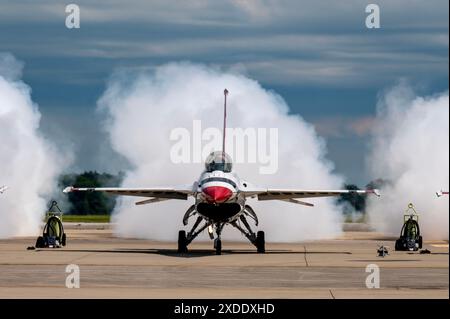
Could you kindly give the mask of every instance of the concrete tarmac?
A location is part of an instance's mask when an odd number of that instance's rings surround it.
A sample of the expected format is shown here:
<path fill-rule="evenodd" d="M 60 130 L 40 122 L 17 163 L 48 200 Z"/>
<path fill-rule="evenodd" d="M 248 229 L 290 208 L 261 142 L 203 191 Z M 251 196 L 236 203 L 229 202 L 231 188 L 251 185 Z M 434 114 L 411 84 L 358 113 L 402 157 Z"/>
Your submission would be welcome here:
<path fill-rule="evenodd" d="M 430 250 L 432 254 L 420 254 L 416 252 L 397 252 L 393 250 L 394 240 L 369 231 L 355 231 L 351 226 L 340 239 L 315 241 L 300 243 L 266 243 L 266 254 L 257 254 L 255 248 L 248 242 L 223 242 L 223 254 L 217 257 L 212 249 L 212 242 L 192 242 L 188 254 L 177 254 L 175 243 L 114 237 L 108 224 L 76 224 L 66 227 L 68 246 L 58 249 L 46 249 L 26 250 L 28 246 L 34 245 L 36 237 L 0 240 L 0 298 L 449 298 L 449 275 L 448 242 L 425 242 L 424 247 Z M 80 270 L 80 288 L 66 288 L 66 266 L 70 264 L 77 264 Z M 380 272 L 380 288 L 366 288 L 366 277 L 371 274 L 365 270 L 369 264 L 377 264 Z M 376 250 L 379 243 L 390 247 L 390 254 L 385 257 L 377 257 Z"/>

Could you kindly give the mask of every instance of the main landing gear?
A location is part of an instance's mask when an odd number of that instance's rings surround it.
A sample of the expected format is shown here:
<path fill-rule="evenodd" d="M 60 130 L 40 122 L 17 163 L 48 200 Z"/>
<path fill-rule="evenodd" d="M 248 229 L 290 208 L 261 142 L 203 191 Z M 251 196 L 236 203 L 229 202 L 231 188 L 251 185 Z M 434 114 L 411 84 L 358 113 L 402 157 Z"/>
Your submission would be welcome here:
<path fill-rule="evenodd" d="M 265 235 L 264 231 L 259 231 L 255 234 L 248 223 L 246 218 L 244 214 L 240 216 L 240 221 L 241 221 L 245 228 L 241 227 L 236 221 L 234 221 L 230 224 L 237 229 L 245 236 L 246 236 L 249 241 L 257 248 L 257 252 L 260 253 L 265 253 Z"/>
<path fill-rule="evenodd" d="M 188 251 L 187 248 L 187 242 L 186 233 L 184 230 L 180 230 L 178 236 L 178 253 L 185 253 Z"/>
<path fill-rule="evenodd" d="M 200 223 L 202 222 L 203 218 L 199 216 L 193 226 L 190 232 L 186 233 L 184 230 L 180 230 L 178 236 L 178 253 L 185 253 L 188 251 L 187 247 L 202 231 L 208 227 L 208 223 L 206 222 L 197 230 L 196 230 Z"/>

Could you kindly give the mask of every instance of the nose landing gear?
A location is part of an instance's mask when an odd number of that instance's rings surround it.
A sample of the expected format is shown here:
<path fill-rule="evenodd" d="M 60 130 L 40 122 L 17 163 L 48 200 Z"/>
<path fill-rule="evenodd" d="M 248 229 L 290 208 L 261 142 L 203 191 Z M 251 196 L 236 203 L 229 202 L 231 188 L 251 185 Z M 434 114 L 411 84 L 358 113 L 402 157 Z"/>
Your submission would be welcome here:
<path fill-rule="evenodd" d="M 221 255 L 222 251 L 221 233 L 223 228 L 225 224 L 223 223 L 219 224 L 216 224 L 216 229 L 217 237 L 214 241 L 214 246 L 216 254 L 217 255 Z"/>

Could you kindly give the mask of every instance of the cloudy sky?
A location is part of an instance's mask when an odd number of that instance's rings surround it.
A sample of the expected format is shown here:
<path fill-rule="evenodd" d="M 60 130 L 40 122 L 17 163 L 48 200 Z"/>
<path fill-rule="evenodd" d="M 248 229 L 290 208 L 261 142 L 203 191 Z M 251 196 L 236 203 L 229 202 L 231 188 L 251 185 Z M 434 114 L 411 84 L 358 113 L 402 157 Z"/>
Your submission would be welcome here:
<path fill-rule="evenodd" d="M 69 29 L 65 27 L 65 7 L 69 2 L 44 0 L 38 1 L 18 1 L 0 0 L 0 52 L 9 52 L 24 63 L 23 80 L 32 87 L 32 98 L 39 106 L 42 113 L 42 129 L 46 135 L 76 151 L 76 161 L 72 169 L 76 171 L 87 169 L 116 172 L 127 164 L 110 150 L 106 136 L 101 130 L 101 115 L 95 111 L 97 101 L 106 87 L 106 82 L 114 70 L 151 68 L 172 61 L 191 61 L 242 72 L 284 97 L 292 113 L 297 113 L 316 126 L 317 132 L 327 140 L 328 156 L 336 165 L 336 171 L 362 186 L 367 182 L 364 160 L 368 145 L 368 136 L 375 114 L 377 96 L 401 80 L 407 80 L 420 96 L 433 94 L 448 90 L 449 4 L 446 0 L 422 1 L 376 1 L 381 11 L 381 29 L 367 29 L 365 25 L 367 1 L 230 0 L 226 1 L 146 1 L 142 0 L 120 1 L 73 1 L 81 8 L 81 29 Z"/>

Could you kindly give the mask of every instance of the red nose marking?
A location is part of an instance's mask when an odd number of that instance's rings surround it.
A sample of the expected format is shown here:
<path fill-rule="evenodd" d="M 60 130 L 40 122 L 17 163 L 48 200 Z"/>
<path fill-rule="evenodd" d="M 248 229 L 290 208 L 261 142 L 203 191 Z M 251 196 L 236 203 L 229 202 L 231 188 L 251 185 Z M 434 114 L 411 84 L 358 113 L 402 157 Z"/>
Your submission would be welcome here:
<path fill-rule="evenodd" d="M 203 189 L 203 193 L 205 194 L 208 199 L 216 203 L 219 203 L 224 202 L 230 198 L 232 194 L 232 191 L 225 187 L 219 186 L 211 186 Z"/>

